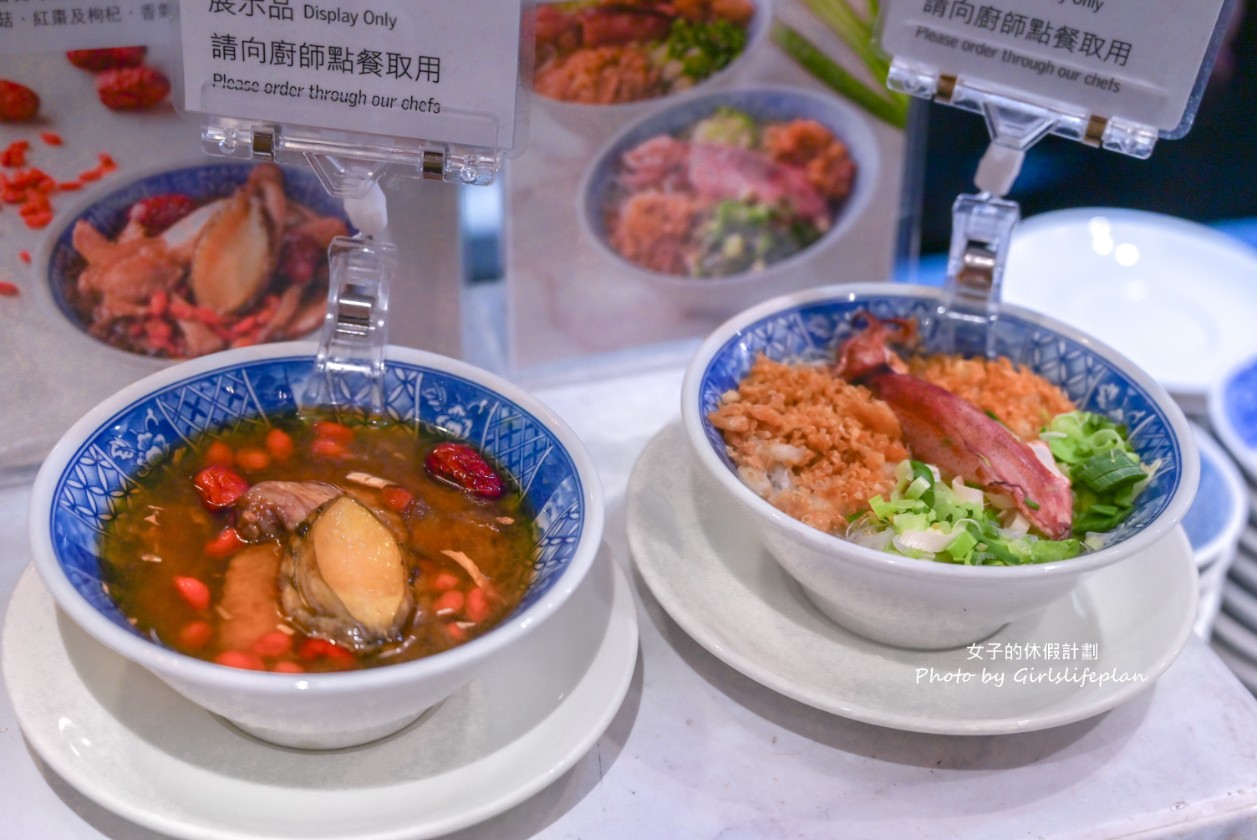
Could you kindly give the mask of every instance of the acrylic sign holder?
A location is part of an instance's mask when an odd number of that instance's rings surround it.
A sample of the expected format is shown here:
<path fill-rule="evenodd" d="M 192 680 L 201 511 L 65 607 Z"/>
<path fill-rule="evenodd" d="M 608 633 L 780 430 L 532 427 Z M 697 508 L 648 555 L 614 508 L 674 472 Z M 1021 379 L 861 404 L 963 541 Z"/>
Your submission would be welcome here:
<path fill-rule="evenodd" d="M 520 4 L 514 0 L 467 0 L 455 8 L 438 0 L 382 0 L 368 11 L 338 13 L 312 23 L 296 19 L 288 3 L 183 8 L 182 19 L 184 109 L 200 118 L 202 150 L 213 156 L 311 166 L 330 195 L 342 198 L 358 235 L 338 238 L 329 247 L 329 286 L 327 312 L 318 345 L 315 383 L 306 398 L 324 405 L 381 407 L 389 291 L 398 265 L 396 246 L 380 239 L 387 226 L 387 203 L 379 182 L 384 174 L 476 186 L 491 185 L 521 132 L 530 43 Z M 336 91 L 337 108 L 329 108 L 315 92 Z M 328 75 L 331 59 L 337 59 L 337 75 Z"/>
<path fill-rule="evenodd" d="M 1180 137 L 1189 130 L 1235 0 L 1208 0 L 1184 19 L 1181 6 L 1168 5 L 1164 16 L 1114 0 L 1074 0 L 1070 6 L 1047 7 L 1032 0 L 1001 0 L 1000 6 L 972 4 L 966 0 L 885 0 L 878 24 L 879 43 L 892 57 L 887 83 L 891 89 L 983 115 L 992 141 L 975 174 L 976 195 L 962 194 L 953 205 L 953 226 L 943 298 L 931 326 L 950 334 L 961 321 L 985 326 L 987 356 L 992 354 L 990 327 L 998 317 L 1003 273 L 1013 233 L 1020 216 L 1018 203 L 1003 198 L 1011 189 L 1028 149 L 1050 134 L 1138 158 L 1149 158 L 1158 139 Z M 1088 70 L 1087 62 L 1104 66 L 1105 75 Z M 1113 93 L 1107 101 L 1096 89 Z M 1034 71 L 1018 77 L 1017 68 Z"/>

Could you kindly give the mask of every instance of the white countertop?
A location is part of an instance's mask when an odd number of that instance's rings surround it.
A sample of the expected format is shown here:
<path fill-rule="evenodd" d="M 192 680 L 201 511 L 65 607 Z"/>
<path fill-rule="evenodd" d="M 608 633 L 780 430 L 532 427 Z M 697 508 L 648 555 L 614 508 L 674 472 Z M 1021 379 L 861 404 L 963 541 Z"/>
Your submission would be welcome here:
<path fill-rule="evenodd" d="M 782 697 L 728 667 L 695 643 L 666 615 L 637 576 L 630 574 L 640 617 L 640 656 L 627 697 L 604 736 L 572 769 L 537 795 L 495 818 L 451 836 L 458 838 L 600 838 L 844 838 L 1179 837 L 1228 838 L 1257 836 L 1257 703 L 1206 645 L 1194 636 L 1173 665 L 1151 688 L 1111 712 L 1057 729 L 1007 736 L 953 737 L 900 732 L 846 720 Z M 625 491 L 631 468 L 648 440 L 677 417 L 680 369 L 670 368 L 548 388 L 539 393 L 586 441 L 599 467 L 610 505 L 606 538 L 613 560 L 631 571 L 625 519 Z M 25 744 L 7 694 L 0 692 L 0 789 L 5 793 L 0 838 L 150 838 L 158 836 L 108 813 L 46 770 Z M 31 554 L 25 537 L 29 485 L 20 483 L 0 489 L 0 532 L 10 535 L 0 559 L 0 603 L 6 603 Z"/>

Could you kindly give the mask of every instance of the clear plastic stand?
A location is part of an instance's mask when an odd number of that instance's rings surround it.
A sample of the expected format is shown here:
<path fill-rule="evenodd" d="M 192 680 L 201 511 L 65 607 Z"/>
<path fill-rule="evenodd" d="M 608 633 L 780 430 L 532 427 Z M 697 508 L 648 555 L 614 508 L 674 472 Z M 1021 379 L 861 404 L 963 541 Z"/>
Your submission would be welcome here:
<path fill-rule="evenodd" d="M 1062 124 L 1060 112 L 1005 97 L 982 94 L 974 105 L 984 116 L 992 141 L 974 176 L 978 194 L 959 196 L 953 206 L 953 228 L 942 300 L 935 315 L 943 344 L 954 352 L 979 353 L 991 358 L 996 355 L 993 326 L 999 317 L 1003 275 L 1014 229 L 1020 218 L 1019 204 L 1003 198 L 1012 188 L 1027 150 Z M 976 330 L 963 330 L 964 335 L 982 337 L 981 346 L 962 347 L 957 324 L 978 325 Z"/>
<path fill-rule="evenodd" d="M 337 237 L 329 248 L 330 273 L 328 307 L 321 333 L 316 361 L 316 371 L 306 395 L 307 403 L 331 406 L 369 406 L 375 414 L 383 410 L 383 393 L 384 351 L 387 341 L 387 317 L 389 290 L 398 263 L 395 245 L 365 237 Z"/>
<path fill-rule="evenodd" d="M 993 326 L 998 317 L 1003 274 L 1013 230 L 1020 217 L 1019 204 L 984 192 L 976 195 L 960 195 L 953 206 L 953 229 L 943 296 L 936 315 L 942 341 L 955 352 L 967 350 L 995 357 Z M 961 323 L 980 325 L 976 333 L 985 336 L 982 348 L 961 348 L 956 328 Z"/>
<path fill-rule="evenodd" d="M 994 326 L 999 316 L 1002 277 L 1020 207 L 1007 199 L 1028 149 L 1049 134 L 1138 158 L 1149 158 L 1159 137 L 1181 137 L 1190 128 L 1236 0 L 1204 0 L 1185 18 L 1172 0 L 1122 4 L 1076 0 L 1071 4 L 1008 0 L 997 7 L 955 2 L 884 0 L 878 16 L 877 40 L 891 59 L 886 85 L 893 90 L 983 115 L 992 141 L 975 174 L 976 195 L 960 195 L 953 207 L 953 228 L 944 293 L 932 324 L 950 351 L 994 355 Z M 958 346 L 962 322 L 980 327 L 963 331 L 968 347 Z"/>
<path fill-rule="evenodd" d="M 330 195 L 345 199 L 347 211 L 375 204 L 367 214 L 378 229 L 365 230 L 357 237 L 339 237 L 329 248 L 329 285 L 327 311 L 317 354 L 315 375 L 307 400 L 331 406 L 369 405 L 376 414 L 383 408 L 383 354 L 387 336 L 388 294 L 397 261 L 395 246 L 372 237 L 385 226 L 386 213 L 379 181 L 384 173 L 479 186 L 492 183 L 502 163 L 500 151 L 395 139 L 387 144 L 382 137 L 284 128 L 207 114 L 202 123 L 202 147 L 210 155 L 310 165 Z"/>
<path fill-rule="evenodd" d="M 179 10 L 181 60 L 177 108 L 200 119 L 202 150 L 212 156 L 310 167 L 330 195 L 341 198 L 357 236 L 336 239 L 328 250 L 330 274 L 328 302 L 310 398 L 327 405 L 381 407 L 389 289 L 397 267 L 397 249 L 382 240 L 389 225 L 382 178 L 413 178 L 480 187 L 494 182 L 505 158 L 522 147 L 531 77 L 533 38 L 526 9 L 515 0 L 375 0 L 369 9 L 358 4 L 298 9 L 284 0 L 268 3 L 183 3 Z"/>

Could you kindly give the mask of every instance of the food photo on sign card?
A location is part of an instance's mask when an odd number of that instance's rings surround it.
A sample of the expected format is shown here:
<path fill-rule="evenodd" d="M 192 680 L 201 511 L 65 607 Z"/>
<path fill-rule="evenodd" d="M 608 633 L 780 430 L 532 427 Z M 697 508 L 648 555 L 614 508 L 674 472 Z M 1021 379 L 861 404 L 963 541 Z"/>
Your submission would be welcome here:
<path fill-rule="evenodd" d="M 327 250 L 333 239 L 351 232 L 340 201 L 328 195 L 314 173 L 275 166 L 224 162 L 160 171 L 121 186 L 71 216 L 49 238 L 50 248 L 40 267 L 46 266 L 48 290 L 58 310 L 89 336 L 117 350 L 162 359 L 191 358 L 235 346 L 307 336 L 321 327 L 326 309 L 328 281 Z"/>
<path fill-rule="evenodd" d="M 740 308 L 780 293 L 828 282 L 888 280 L 899 232 L 899 193 L 904 162 L 906 103 L 876 80 L 885 60 L 868 50 L 872 18 L 844 2 L 744 0 L 677 4 L 543 4 L 537 11 L 537 50 L 528 152 L 505 168 L 505 271 L 511 341 L 508 362 L 515 369 L 540 371 L 577 359 L 696 339 Z"/>

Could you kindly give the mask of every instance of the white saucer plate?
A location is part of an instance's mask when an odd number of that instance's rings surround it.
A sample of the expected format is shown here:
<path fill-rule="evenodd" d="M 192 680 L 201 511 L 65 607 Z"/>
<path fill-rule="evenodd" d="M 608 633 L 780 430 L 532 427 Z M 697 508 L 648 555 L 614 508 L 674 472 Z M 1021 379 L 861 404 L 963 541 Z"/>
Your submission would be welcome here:
<path fill-rule="evenodd" d="M 1224 608 L 1215 619 L 1212 637 L 1216 648 L 1219 643 L 1227 649 L 1229 665 L 1239 661 L 1246 665 L 1248 674 L 1257 674 L 1257 632 L 1246 626 Z M 1246 685 L 1257 688 L 1257 679 L 1251 682 L 1240 675 Z"/>
<path fill-rule="evenodd" d="M 1226 641 L 1215 634 L 1211 647 L 1232 672 L 1250 691 L 1257 693 L 1257 664 L 1234 651 Z"/>
<path fill-rule="evenodd" d="M 1003 298 L 1062 320 L 1121 351 L 1163 384 L 1189 412 L 1204 412 L 1209 385 L 1229 367 L 1257 351 L 1257 336 L 1250 325 L 1257 322 L 1257 252 L 1238 240 L 1203 225 L 1160 214 L 1115 208 L 1078 208 L 1041 214 L 1022 221 L 1014 235 L 1003 283 Z"/>
<path fill-rule="evenodd" d="M 1238 582 L 1228 580 L 1223 590 L 1222 597 L 1223 609 L 1239 624 L 1246 628 L 1254 643 L 1253 650 L 1253 657 L 1257 661 L 1257 595 L 1250 591 Z"/>
<path fill-rule="evenodd" d="M 1257 592 L 1257 555 L 1245 546 L 1236 556 L 1227 575 L 1252 591 Z"/>
<path fill-rule="evenodd" d="M 1172 663 L 1192 631 L 1197 605 L 1197 570 L 1186 536 L 1181 527 L 1139 557 L 1095 573 L 1074 593 L 1037 616 L 1016 621 L 980 644 L 948 651 L 926 652 L 887 647 L 852 634 L 824 618 L 776 562 L 763 550 L 750 524 L 735 518 L 718 489 L 692 465 L 682 429 L 674 424 L 652 439 L 634 468 L 628 490 L 628 536 L 637 567 L 654 596 L 681 628 L 721 661 L 767 687 L 810 706 L 853 719 L 909 731 L 972 735 L 1035 731 L 1082 720 L 1115 707 L 1145 689 Z"/>
<path fill-rule="evenodd" d="M 60 613 L 33 569 L 26 570 L 11 597 L 3 642 L 4 673 L 13 706 L 29 745 L 62 778 L 96 803 L 140 825 L 177 837 L 236 840 L 344 838 L 348 840 L 409 840 L 439 836 L 495 816 L 554 782 L 588 752 L 615 716 L 631 682 L 638 651 L 638 629 L 633 596 L 623 573 L 605 554 L 565 610 L 537 630 L 524 649 L 396 735 L 364 747 L 324 752 L 290 750 L 258 742 L 183 699 L 142 669 L 108 652 Z"/>

